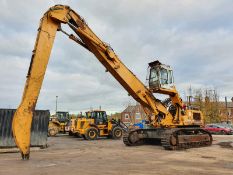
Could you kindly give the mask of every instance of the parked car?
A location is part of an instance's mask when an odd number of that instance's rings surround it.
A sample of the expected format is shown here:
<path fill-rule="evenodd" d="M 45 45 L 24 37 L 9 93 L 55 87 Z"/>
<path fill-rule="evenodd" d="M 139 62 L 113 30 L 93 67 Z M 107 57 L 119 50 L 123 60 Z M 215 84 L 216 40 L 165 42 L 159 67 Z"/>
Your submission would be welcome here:
<path fill-rule="evenodd" d="M 204 129 L 212 133 L 213 134 L 220 134 L 224 135 L 229 134 L 227 135 L 233 134 L 233 129 L 226 127 L 216 124 L 207 124 Z"/>
<path fill-rule="evenodd" d="M 233 130 L 233 125 L 230 123 L 215 123 L 226 128 L 230 128 L 229 129 Z"/>

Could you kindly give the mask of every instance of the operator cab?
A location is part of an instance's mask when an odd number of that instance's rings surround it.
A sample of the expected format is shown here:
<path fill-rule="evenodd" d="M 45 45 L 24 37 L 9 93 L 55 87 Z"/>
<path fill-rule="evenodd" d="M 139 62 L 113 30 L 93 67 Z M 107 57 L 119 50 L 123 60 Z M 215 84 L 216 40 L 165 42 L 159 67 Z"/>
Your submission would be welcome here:
<path fill-rule="evenodd" d="M 69 112 L 57 111 L 56 114 L 56 116 L 59 122 L 64 123 L 69 121 Z"/>
<path fill-rule="evenodd" d="M 96 110 L 92 111 L 90 111 L 86 112 L 86 117 L 89 118 L 94 119 L 95 124 L 97 125 L 106 124 L 108 120 L 107 117 L 106 111 Z"/>
<path fill-rule="evenodd" d="M 161 63 L 157 60 L 156 61 L 149 63 L 150 72 L 149 77 L 149 89 L 153 91 L 153 92 L 157 92 L 162 90 L 162 91 L 166 90 L 170 90 L 174 89 L 174 83 L 173 72 L 171 67 L 167 65 L 165 65 Z"/>

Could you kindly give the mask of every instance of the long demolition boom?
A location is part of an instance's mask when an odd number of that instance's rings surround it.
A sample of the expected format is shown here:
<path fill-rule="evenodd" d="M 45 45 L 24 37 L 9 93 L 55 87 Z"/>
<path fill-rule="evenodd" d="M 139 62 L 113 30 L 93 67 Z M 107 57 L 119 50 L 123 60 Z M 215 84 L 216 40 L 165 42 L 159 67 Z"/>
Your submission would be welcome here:
<path fill-rule="evenodd" d="M 57 31 L 61 31 L 69 36 L 69 38 L 73 40 L 94 54 L 96 57 L 115 78 L 128 92 L 131 96 L 143 106 L 149 117 L 149 120 L 153 123 L 156 119 L 157 114 L 163 113 L 172 118 L 166 109 L 153 95 L 135 75 L 122 63 L 111 47 L 99 39 L 87 25 L 82 17 L 76 13 L 68 6 L 56 5 L 48 10 L 44 15 L 41 20 L 39 29 L 31 60 L 23 95 L 22 100 L 13 118 L 13 133 L 15 141 L 21 152 L 23 159 L 29 159 L 30 147 L 30 132 L 33 112 L 35 108 L 42 84 L 51 51 Z M 79 36 L 69 35 L 61 29 L 61 23 L 68 24 L 69 27 Z"/>

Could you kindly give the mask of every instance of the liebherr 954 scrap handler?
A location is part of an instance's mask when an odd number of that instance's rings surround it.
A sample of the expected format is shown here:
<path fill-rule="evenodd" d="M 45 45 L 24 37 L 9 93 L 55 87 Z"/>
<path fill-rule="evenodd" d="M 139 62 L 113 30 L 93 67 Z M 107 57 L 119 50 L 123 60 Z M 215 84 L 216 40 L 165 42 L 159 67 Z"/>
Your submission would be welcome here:
<path fill-rule="evenodd" d="M 122 62 L 110 46 L 98 38 L 89 27 L 83 18 L 68 6 L 60 5 L 55 5 L 48 10 L 41 19 L 37 37 L 31 60 L 23 95 L 22 100 L 14 116 L 13 123 L 13 133 L 16 144 L 19 148 L 23 159 L 29 159 L 30 149 L 30 131 L 33 111 L 34 111 L 42 84 L 53 44 L 55 37 L 57 31 L 61 31 L 71 39 L 89 51 L 93 53 L 106 69 L 125 89 L 131 96 L 143 106 L 149 122 L 149 127 L 146 129 L 140 129 L 130 130 L 123 135 L 123 142 L 127 145 L 137 145 L 145 140 L 160 139 L 163 147 L 172 150 L 177 149 L 211 145 L 212 141 L 212 137 L 210 133 L 201 128 L 203 119 L 200 111 L 188 110 L 182 110 L 182 101 L 174 85 L 172 71 L 171 67 L 161 64 L 158 60 L 149 64 L 150 71 L 149 80 L 149 87 L 148 89 Z M 171 98 L 163 103 L 152 94 L 154 93 L 165 94 Z M 76 35 L 67 33 L 61 29 L 61 24 L 66 24 L 74 31 Z"/>

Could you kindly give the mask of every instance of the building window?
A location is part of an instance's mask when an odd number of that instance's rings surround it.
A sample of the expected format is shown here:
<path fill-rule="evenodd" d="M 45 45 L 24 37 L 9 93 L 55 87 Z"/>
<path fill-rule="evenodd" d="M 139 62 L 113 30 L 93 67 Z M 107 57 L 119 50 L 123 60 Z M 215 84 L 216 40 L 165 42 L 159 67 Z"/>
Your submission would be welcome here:
<path fill-rule="evenodd" d="M 129 114 L 125 114 L 125 119 L 129 119 Z"/>
<path fill-rule="evenodd" d="M 135 113 L 135 119 L 140 120 L 141 120 L 141 117 L 140 113 Z"/>

